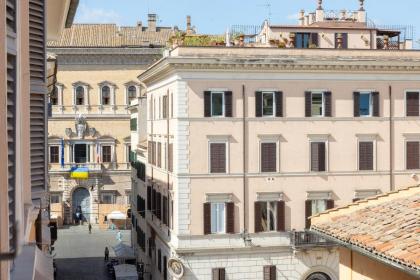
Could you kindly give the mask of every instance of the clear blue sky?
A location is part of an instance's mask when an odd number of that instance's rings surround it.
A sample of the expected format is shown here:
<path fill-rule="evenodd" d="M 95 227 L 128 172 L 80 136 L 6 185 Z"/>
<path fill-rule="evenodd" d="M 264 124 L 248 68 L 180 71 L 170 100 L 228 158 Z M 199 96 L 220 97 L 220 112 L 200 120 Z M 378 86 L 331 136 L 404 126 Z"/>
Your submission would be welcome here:
<path fill-rule="evenodd" d="M 120 25 L 133 25 L 138 21 L 147 22 L 147 13 L 158 13 L 159 25 L 166 26 L 178 25 L 181 29 L 185 29 L 185 15 L 192 15 L 192 23 L 200 33 L 223 33 L 230 26 L 235 24 L 252 25 L 259 25 L 270 15 L 266 4 L 271 4 L 271 23 L 277 23 L 292 24 L 297 22 L 297 14 L 299 10 L 314 11 L 317 5 L 317 0 L 195 0 L 81 0 L 77 13 L 75 23 L 116 23 Z M 365 7 L 369 19 L 373 20 L 377 24 L 384 24 L 413 25 L 415 29 L 415 39 L 420 38 L 420 21 L 419 17 L 420 5 L 420 0 L 365 0 Z M 325 10 L 334 9 L 347 9 L 356 10 L 359 6 L 359 0 L 323 0 L 323 6 Z"/>

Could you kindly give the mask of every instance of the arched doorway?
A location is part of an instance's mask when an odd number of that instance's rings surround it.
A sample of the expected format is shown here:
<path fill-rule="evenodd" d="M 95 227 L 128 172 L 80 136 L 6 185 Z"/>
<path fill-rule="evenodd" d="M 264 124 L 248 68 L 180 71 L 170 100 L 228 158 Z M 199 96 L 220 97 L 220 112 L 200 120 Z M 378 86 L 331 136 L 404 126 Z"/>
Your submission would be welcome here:
<path fill-rule="evenodd" d="M 80 187 L 76 189 L 75 189 L 72 195 L 72 213 L 73 219 L 77 224 L 79 221 L 86 222 L 90 222 L 90 194 L 88 190 L 84 188 Z"/>
<path fill-rule="evenodd" d="M 322 272 L 316 272 L 311 274 L 305 279 L 308 280 L 331 280 L 331 278 L 326 274 Z"/>

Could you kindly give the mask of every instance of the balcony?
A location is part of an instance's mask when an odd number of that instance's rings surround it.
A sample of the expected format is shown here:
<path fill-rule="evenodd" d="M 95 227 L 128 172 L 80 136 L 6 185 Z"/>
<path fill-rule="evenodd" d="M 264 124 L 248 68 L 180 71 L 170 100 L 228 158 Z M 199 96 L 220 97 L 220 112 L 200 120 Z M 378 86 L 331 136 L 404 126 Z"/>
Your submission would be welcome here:
<path fill-rule="evenodd" d="M 331 247 L 336 245 L 332 242 L 314 233 L 307 230 L 304 231 L 291 231 L 290 233 L 291 237 L 290 235 L 291 246 L 296 250 L 303 249 L 307 249 L 317 247 Z"/>

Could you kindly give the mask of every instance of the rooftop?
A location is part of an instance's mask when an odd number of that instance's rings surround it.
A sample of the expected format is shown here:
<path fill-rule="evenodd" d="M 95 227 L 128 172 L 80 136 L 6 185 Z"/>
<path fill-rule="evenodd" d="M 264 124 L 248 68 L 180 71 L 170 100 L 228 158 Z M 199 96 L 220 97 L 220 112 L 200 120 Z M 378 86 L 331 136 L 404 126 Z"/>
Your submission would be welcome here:
<path fill-rule="evenodd" d="M 420 277 L 420 186 L 418 185 L 359 201 L 349 205 L 329 210 L 311 217 L 312 222 L 311 229 L 325 237 L 333 240 L 344 246 L 357 251 L 370 257 Z"/>

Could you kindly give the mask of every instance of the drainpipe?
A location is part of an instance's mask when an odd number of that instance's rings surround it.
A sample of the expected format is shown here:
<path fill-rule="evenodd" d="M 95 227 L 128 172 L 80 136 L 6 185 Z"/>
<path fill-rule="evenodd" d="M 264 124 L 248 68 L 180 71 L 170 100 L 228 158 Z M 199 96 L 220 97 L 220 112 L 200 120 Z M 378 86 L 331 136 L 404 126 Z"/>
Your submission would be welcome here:
<path fill-rule="evenodd" d="M 247 214 L 246 216 L 247 210 L 247 202 L 246 181 L 246 157 L 247 159 L 246 152 L 246 103 L 245 90 L 245 86 L 243 83 L 242 88 L 243 112 L 242 122 L 243 124 L 243 200 L 244 214 L 243 218 L 244 226 L 244 235 L 248 232 L 247 221 Z"/>
<path fill-rule="evenodd" d="M 390 191 L 394 191 L 394 173 L 393 175 L 394 158 L 393 154 L 394 148 L 394 133 L 393 112 L 392 91 L 392 87 L 393 86 L 389 85 L 389 129 L 390 145 L 389 149 L 390 157 Z"/>

